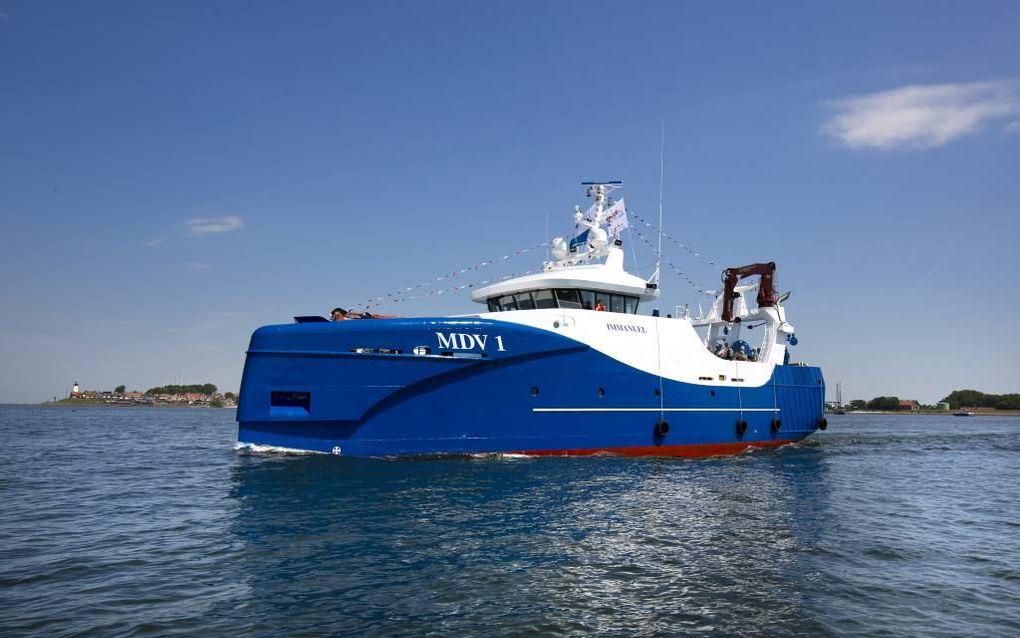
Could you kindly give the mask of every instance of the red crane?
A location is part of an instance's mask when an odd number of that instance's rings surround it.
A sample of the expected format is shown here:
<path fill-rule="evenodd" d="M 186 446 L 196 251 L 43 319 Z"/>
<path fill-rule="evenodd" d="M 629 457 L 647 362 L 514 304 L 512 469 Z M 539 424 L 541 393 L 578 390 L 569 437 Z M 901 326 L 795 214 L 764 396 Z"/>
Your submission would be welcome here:
<path fill-rule="evenodd" d="M 774 262 L 767 262 L 726 269 L 723 274 L 725 285 L 723 301 L 722 321 L 733 322 L 733 304 L 736 297 L 735 286 L 739 280 L 756 275 L 760 275 L 760 280 L 757 298 L 758 307 L 772 307 L 776 305 L 776 298 L 774 286 L 774 281 L 776 266 Z"/>

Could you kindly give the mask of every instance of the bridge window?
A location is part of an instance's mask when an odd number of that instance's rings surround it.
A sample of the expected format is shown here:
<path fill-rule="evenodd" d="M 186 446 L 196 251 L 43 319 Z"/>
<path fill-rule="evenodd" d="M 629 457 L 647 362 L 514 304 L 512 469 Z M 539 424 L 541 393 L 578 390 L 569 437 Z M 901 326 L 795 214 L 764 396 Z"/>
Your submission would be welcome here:
<path fill-rule="evenodd" d="M 567 309 L 593 309 L 597 300 L 602 300 L 606 305 L 609 312 L 637 314 L 639 297 L 590 290 L 568 289 L 545 289 L 493 297 L 487 300 L 488 310 L 492 312 L 520 310 L 562 308 Z"/>
<path fill-rule="evenodd" d="M 515 297 L 517 304 L 517 308 L 521 310 L 527 310 L 534 309 L 536 306 L 531 292 L 525 292 L 521 293 L 517 293 Z"/>
<path fill-rule="evenodd" d="M 567 308 L 580 309 L 581 306 L 580 298 L 577 289 L 556 289 L 555 294 L 559 309 L 560 308 Z"/>
<path fill-rule="evenodd" d="M 610 297 L 609 311 L 616 313 L 624 313 L 624 298 L 620 295 L 612 294 L 608 296 Z"/>
<path fill-rule="evenodd" d="M 536 302 L 536 308 L 541 309 L 555 308 L 557 307 L 555 298 L 554 298 L 552 290 L 539 290 L 534 292 L 535 304 Z"/>
<path fill-rule="evenodd" d="M 579 291 L 582 303 L 582 309 L 592 310 L 595 304 L 596 298 L 595 292 L 590 290 L 581 290 Z"/>

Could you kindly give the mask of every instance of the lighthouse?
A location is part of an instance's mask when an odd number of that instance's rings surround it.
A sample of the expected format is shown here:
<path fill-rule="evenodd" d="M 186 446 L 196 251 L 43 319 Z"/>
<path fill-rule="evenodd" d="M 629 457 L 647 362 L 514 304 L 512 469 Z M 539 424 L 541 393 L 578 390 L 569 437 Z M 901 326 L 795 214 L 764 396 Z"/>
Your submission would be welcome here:
<path fill-rule="evenodd" d="M 72 388 L 71 394 L 71 398 L 77 397 L 80 393 L 80 389 L 78 381 L 76 380 L 73 385 Z"/>

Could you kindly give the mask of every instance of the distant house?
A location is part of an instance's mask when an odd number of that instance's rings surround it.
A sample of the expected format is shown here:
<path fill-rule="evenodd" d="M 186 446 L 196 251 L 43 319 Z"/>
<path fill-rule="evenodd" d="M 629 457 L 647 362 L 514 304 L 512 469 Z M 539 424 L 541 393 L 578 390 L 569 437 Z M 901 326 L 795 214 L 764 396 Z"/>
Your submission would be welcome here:
<path fill-rule="evenodd" d="M 192 403 L 203 402 L 207 400 L 208 396 L 204 394 L 191 392 L 181 393 L 183 394 L 178 395 L 182 401 L 187 401 L 188 403 Z"/>
<path fill-rule="evenodd" d="M 912 412 L 917 412 L 920 408 L 918 401 L 914 400 L 901 400 L 899 403 L 899 411 L 908 410 Z"/>
<path fill-rule="evenodd" d="M 128 399 L 139 400 L 144 398 L 144 393 L 140 391 L 131 391 L 123 393 L 124 398 Z"/>

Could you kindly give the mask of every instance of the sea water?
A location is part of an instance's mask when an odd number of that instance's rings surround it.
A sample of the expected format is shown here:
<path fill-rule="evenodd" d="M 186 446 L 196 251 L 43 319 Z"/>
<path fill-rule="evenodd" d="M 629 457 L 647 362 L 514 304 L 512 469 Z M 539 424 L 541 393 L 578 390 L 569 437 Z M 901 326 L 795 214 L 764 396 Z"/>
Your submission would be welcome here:
<path fill-rule="evenodd" d="M 855 635 L 1020 636 L 1020 417 L 830 416 L 830 428 L 793 447 L 707 460 L 613 458 L 458 458 L 415 460 L 363 460 L 320 455 L 264 455 L 236 451 L 234 411 L 210 409 L 54 408 L 1 407 L 0 417 L 0 636 L 302 635 L 449 636 Z"/>

